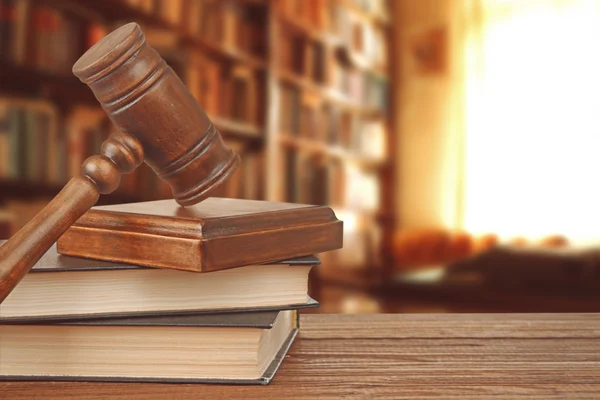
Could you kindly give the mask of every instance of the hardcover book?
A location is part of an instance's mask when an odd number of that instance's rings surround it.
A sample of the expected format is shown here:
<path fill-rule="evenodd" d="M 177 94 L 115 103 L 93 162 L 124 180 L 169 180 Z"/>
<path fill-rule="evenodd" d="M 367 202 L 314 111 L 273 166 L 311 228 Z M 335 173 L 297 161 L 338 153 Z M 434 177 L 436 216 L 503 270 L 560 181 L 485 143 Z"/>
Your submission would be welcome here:
<path fill-rule="evenodd" d="M 274 376 L 298 331 L 297 311 L 292 310 L 278 312 L 236 313 L 217 315 L 206 314 L 199 315 L 141 318 L 124 318 L 56 323 L 16 324 L 0 324 L 0 380 L 112 381 L 133 382 L 195 382 L 249 384 L 267 384 Z"/>
<path fill-rule="evenodd" d="M 113 263 L 62 256 L 58 254 L 54 245 L 40 260 L 0 305 L 0 321 L 57 320 L 92 318 L 101 316 L 185 314 L 207 312 L 223 312 L 314 307 L 319 304 L 308 296 L 308 275 L 311 268 L 320 262 L 313 256 L 292 259 L 269 264 L 249 266 L 205 274 L 134 266 L 121 263 Z"/>

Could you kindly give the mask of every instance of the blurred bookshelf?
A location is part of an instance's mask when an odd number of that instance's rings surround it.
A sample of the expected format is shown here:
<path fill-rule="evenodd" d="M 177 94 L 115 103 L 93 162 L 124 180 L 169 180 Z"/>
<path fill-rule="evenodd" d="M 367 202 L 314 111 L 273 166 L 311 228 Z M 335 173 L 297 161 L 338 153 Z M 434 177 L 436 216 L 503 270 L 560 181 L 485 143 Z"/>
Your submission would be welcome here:
<path fill-rule="evenodd" d="M 87 157 L 97 153 L 102 143 L 114 129 L 89 90 L 72 75 L 71 66 L 83 52 L 110 31 L 128 21 L 140 23 L 149 41 L 182 79 L 232 147 L 242 158 L 242 168 L 215 196 L 329 205 L 345 223 L 345 249 L 323 256 L 322 279 L 381 283 L 386 271 L 386 237 L 391 237 L 395 216 L 393 212 L 394 137 L 391 133 L 389 88 L 391 81 L 391 16 L 386 0 L 123 0 L 83 1 L 73 0 L 0 0 L 0 203 L 0 232 L 14 232 L 59 191 Z M 145 201 L 172 197 L 170 191 L 146 165 L 124 178 L 116 194 L 102 197 L 102 204 Z"/>

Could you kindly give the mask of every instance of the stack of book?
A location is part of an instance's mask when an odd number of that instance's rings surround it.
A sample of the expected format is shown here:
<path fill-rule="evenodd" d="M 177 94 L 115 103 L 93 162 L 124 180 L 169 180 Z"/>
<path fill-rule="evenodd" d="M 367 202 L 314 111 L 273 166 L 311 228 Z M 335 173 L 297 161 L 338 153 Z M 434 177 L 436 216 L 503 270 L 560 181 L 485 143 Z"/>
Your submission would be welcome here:
<path fill-rule="evenodd" d="M 318 306 L 307 294 L 308 272 L 320 262 L 314 257 L 297 258 L 272 264 L 248 266 L 204 274 L 142 267 L 62 256 L 53 247 L 40 261 L 0 306 L 1 379 L 33 379 L 134 381 L 226 381 L 266 383 L 272 378 L 298 331 L 297 308 Z"/>
<path fill-rule="evenodd" d="M 329 223 L 317 215 L 326 208 L 285 204 L 223 199 L 209 199 L 196 206 L 184 209 L 176 207 L 174 201 L 143 203 L 95 208 L 87 214 L 52 248 L 46 253 L 0 306 L 0 379 L 11 380 L 151 381 L 266 384 L 272 379 L 298 332 L 298 309 L 319 306 L 308 294 L 308 278 L 311 268 L 319 264 L 319 259 L 310 255 L 263 263 L 265 257 L 278 257 L 286 250 L 271 238 L 288 236 L 287 231 L 301 232 L 306 241 L 290 242 L 287 248 L 292 254 L 317 248 L 327 241 L 331 249 L 341 247 L 341 222 L 328 215 Z M 194 260 L 193 250 L 185 250 L 185 255 L 160 256 L 170 245 L 182 249 L 187 245 L 192 249 L 200 249 L 200 259 L 181 270 L 176 269 L 181 259 Z M 269 242 L 278 248 L 273 251 L 251 244 L 245 249 L 239 245 L 240 236 L 250 235 L 269 248 Z M 141 261 L 138 265 L 96 260 L 133 257 L 135 252 Z M 80 242 L 87 242 L 86 252 L 99 251 L 88 259 L 58 254 L 83 252 Z M 163 268 L 143 267 L 146 255 Z M 194 245 L 194 223 L 198 223 L 198 237 L 205 235 Z M 111 240 L 126 231 L 130 241 L 126 245 L 123 239 Z M 103 236 L 104 250 L 99 250 L 94 241 Z M 169 222 L 178 227 L 177 233 L 167 232 Z M 237 241 L 238 253 L 225 248 Z M 141 229 L 133 220 L 146 221 L 146 227 Z M 129 227 L 114 221 L 123 218 L 129 221 Z M 174 210 L 180 217 L 166 216 Z M 157 241 L 165 242 L 165 247 L 156 246 Z"/>

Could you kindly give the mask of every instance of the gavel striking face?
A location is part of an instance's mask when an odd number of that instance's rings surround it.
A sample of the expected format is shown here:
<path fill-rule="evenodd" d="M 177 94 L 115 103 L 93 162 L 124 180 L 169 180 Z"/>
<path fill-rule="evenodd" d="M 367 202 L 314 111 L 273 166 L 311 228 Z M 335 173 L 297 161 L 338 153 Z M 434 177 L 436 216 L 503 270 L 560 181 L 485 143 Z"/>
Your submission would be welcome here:
<path fill-rule="evenodd" d="M 208 196 L 211 190 L 227 180 L 235 171 L 239 163 L 239 157 L 225 145 L 220 134 L 181 81 L 155 50 L 149 46 L 139 26 L 133 22 L 115 30 L 87 51 L 74 65 L 73 73 L 91 88 L 98 101 L 119 130 L 103 143 L 100 155 L 90 157 L 82 165 L 81 176 L 73 178 L 49 205 L 0 248 L 0 304 L 16 285 L 49 248 L 75 221 L 97 202 L 100 194 L 109 194 L 118 187 L 121 174 L 131 172 L 145 161 L 164 180 L 171 186 L 174 197 L 181 206 L 195 204 Z"/>

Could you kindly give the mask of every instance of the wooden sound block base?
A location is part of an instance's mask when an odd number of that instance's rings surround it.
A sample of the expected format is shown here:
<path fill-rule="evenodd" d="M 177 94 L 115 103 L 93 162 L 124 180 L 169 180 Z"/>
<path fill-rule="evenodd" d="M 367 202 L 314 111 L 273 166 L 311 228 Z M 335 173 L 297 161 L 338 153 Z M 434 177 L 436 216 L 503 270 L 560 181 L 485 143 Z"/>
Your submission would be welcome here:
<path fill-rule="evenodd" d="M 205 272 L 260 263 L 270 262 L 342 248 L 342 224 L 329 207 L 234 199 L 210 198 L 194 206 L 182 207 L 172 200 L 94 207 L 79 219 L 58 241 L 59 254 L 146 266 Z"/>

